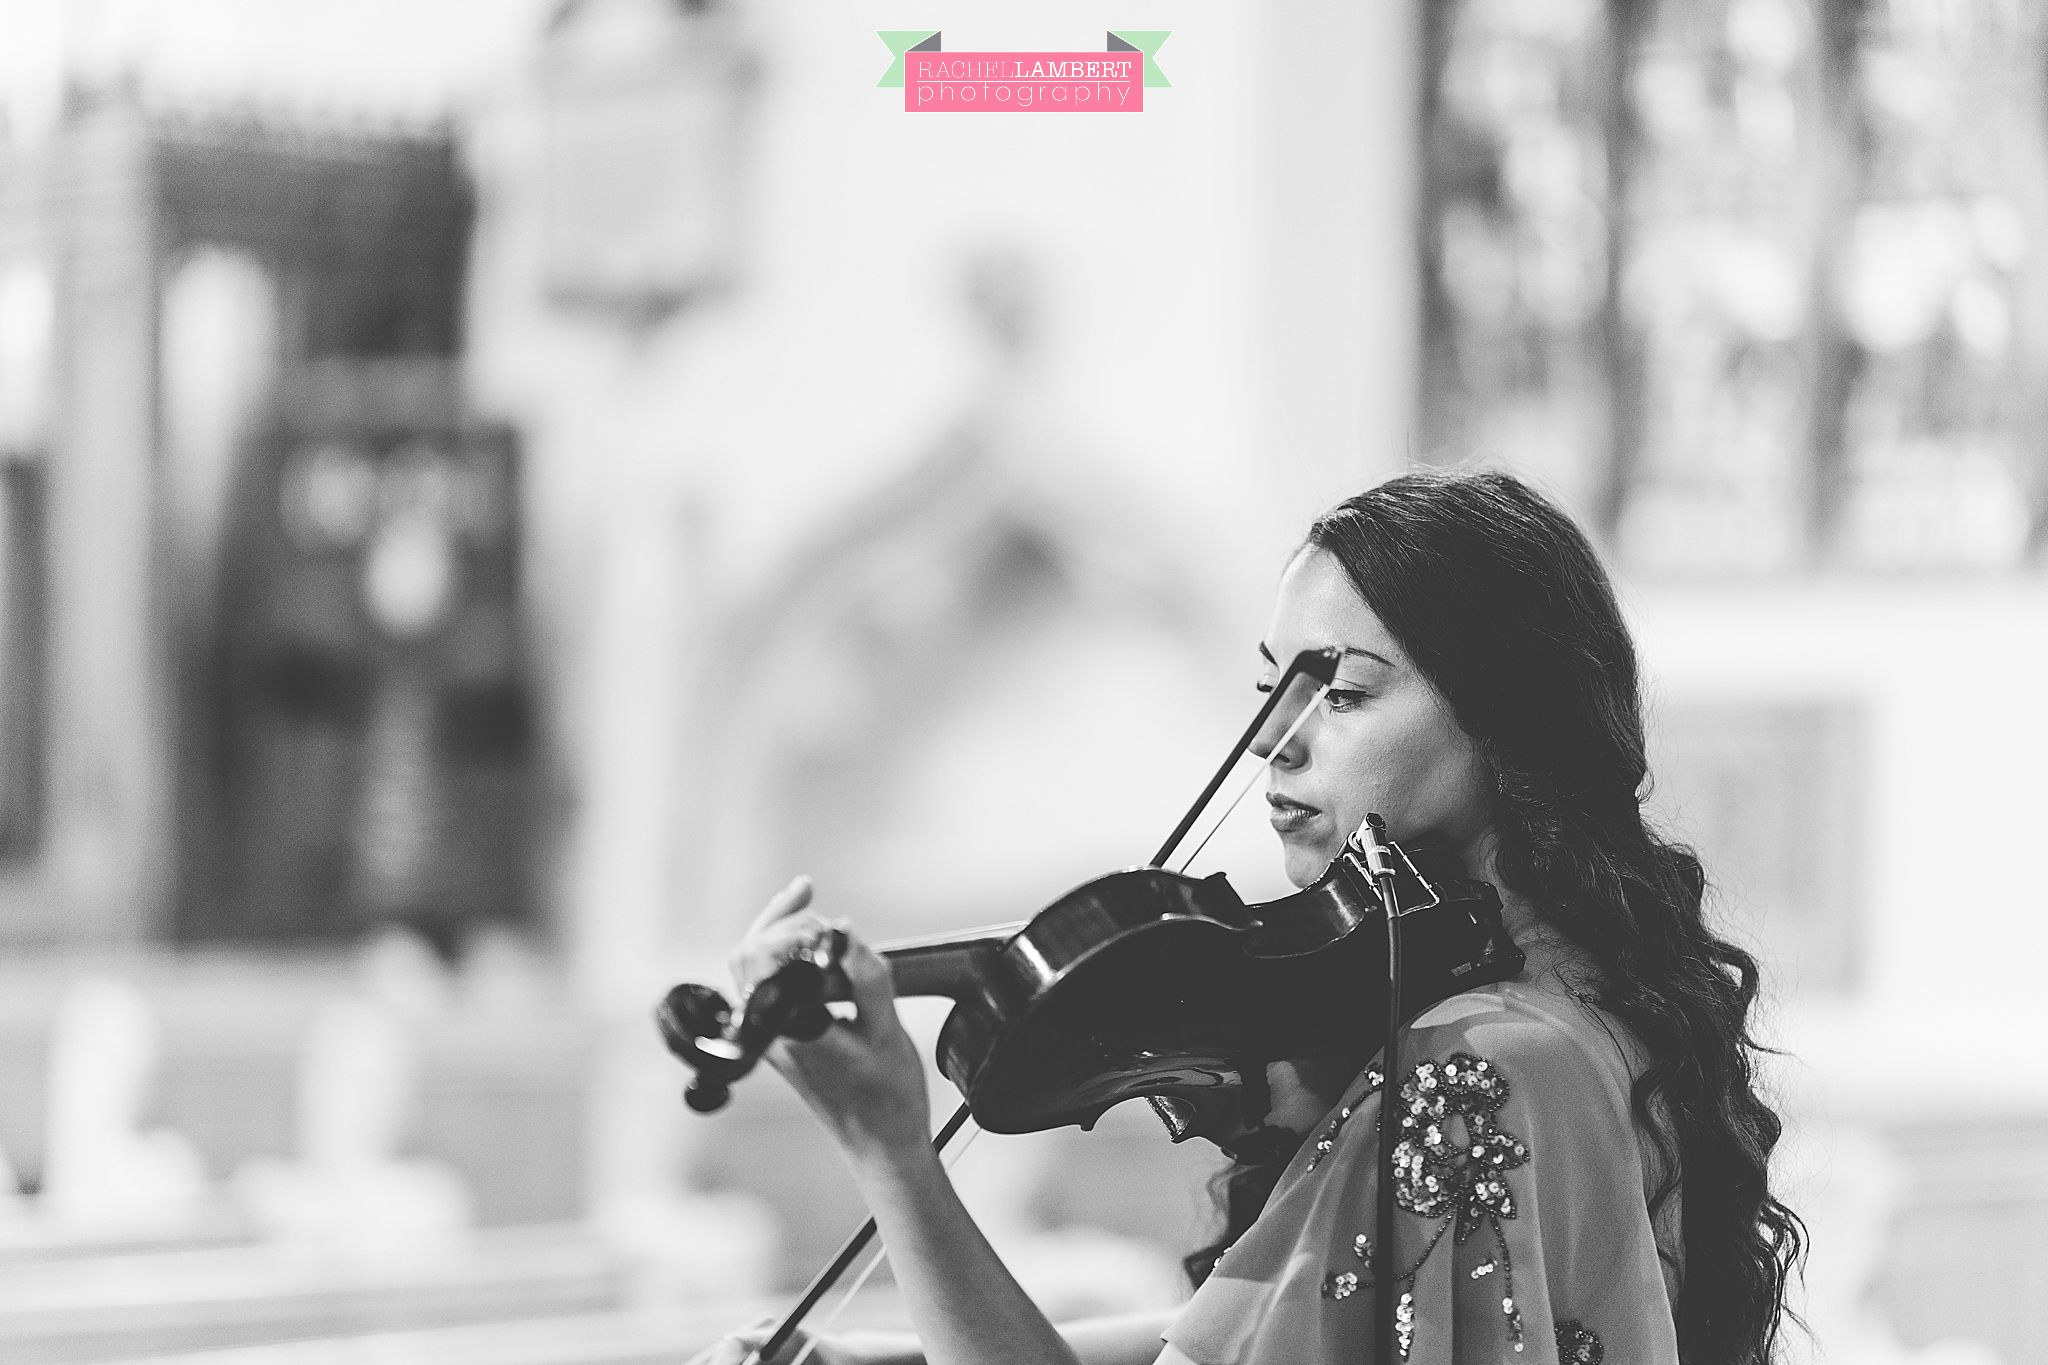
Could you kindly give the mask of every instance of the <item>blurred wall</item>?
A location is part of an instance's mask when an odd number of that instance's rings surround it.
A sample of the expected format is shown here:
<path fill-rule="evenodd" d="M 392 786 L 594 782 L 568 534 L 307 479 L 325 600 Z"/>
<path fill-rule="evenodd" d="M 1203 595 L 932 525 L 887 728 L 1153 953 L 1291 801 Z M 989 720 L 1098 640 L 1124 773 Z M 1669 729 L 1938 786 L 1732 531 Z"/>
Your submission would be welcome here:
<path fill-rule="evenodd" d="M 748 9 L 678 27 L 627 4 L 553 36 L 550 78 L 618 81 L 724 47 L 748 54 L 758 75 L 739 78 L 742 220 L 715 288 L 664 316 L 627 318 L 550 303 L 544 145 L 563 104 L 546 83 L 489 111 L 473 139 L 481 202 L 470 364 L 478 401 L 531 433 L 536 615 L 549 635 L 550 687 L 575 795 L 561 898 L 591 998 L 644 969 L 649 948 L 715 944 L 812 849 L 782 833 L 788 792 L 758 789 L 758 772 L 785 760 L 792 729 L 862 740 L 887 714 L 915 755 L 954 751 L 946 727 L 987 735 L 1027 693 L 1042 720 L 1011 724 L 1009 744 L 962 760 L 1012 795 L 1009 817 L 990 806 L 981 845 L 1036 864 L 1043 890 L 1103 859 L 1133 861 L 1199 764 L 1169 724 L 1142 734 L 1117 695 L 1183 693 L 1222 737 L 1237 704 L 1217 678 L 1246 675 L 1268 585 L 1308 513 L 1398 459 L 1412 379 L 1407 175 L 1393 130 L 1407 117 L 1407 17 L 1396 9 L 1300 7 L 1323 42 L 1292 44 L 1290 17 L 1197 6 L 1160 56 L 1170 77 L 1200 98 L 1155 89 L 1140 119 L 915 120 L 874 83 L 888 56 L 869 26 L 798 4 Z M 864 668 L 822 647 L 808 656 L 754 648 L 793 615 L 827 632 L 860 615 L 915 615 L 918 577 L 964 586 L 965 602 L 899 625 L 890 660 Z M 1092 10 L 1059 5 L 1021 21 L 944 3 L 920 18 L 956 48 L 1101 44 Z M 974 553 L 957 544 L 1006 535 L 1042 567 L 1046 599 L 978 632 Z M 1116 741 L 1121 810 L 1160 809 L 1125 833 L 1094 818 L 1032 819 L 1100 776 L 1083 756 Z M 852 876 L 863 903 L 932 899 L 909 856 Z M 1100 679 L 1110 733 L 1059 749 L 1033 739 L 1090 710 L 1086 678 Z M 1076 679 L 1062 701 L 1001 658 L 1017 629 L 1041 635 L 1015 645 Z M 904 809 L 939 803 L 957 773 L 910 778 Z M 884 773 L 859 766 L 829 790 L 850 793 Z M 607 38 L 606 24 L 646 26 L 646 42 Z M 953 519 L 953 541 L 914 532 Z M 819 602 L 805 575 L 839 594 Z"/>

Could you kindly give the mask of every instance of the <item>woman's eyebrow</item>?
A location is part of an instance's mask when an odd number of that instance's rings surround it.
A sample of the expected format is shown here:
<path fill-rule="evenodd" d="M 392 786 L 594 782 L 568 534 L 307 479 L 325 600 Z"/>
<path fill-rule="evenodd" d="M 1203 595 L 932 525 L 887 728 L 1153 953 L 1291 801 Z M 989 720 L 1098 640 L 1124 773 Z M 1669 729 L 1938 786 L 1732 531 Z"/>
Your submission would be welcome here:
<path fill-rule="evenodd" d="M 1374 652 L 1353 646 L 1339 646 L 1340 657 L 1359 657 L 1372 660 L 1391 669 L 1395 667 L 1391 660 Z M 1266 662 L 1278 667 L 1277 661 L 1268 646 L 1263 641 L 1258 644 L 1258 652 Z"/>

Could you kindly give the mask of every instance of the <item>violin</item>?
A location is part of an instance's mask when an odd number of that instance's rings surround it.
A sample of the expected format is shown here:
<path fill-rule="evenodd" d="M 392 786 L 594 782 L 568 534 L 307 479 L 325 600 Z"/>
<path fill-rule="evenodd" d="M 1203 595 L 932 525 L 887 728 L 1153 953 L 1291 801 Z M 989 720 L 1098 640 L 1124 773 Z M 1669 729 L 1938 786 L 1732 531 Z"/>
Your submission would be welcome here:
<path fill-rule="evenodd" d="M 1175 1142 L 1204 1136 L 1238 1159 L 1271 1160 L 1265 1068 L 1270 1061 L 1333 1054 L 1362 1065 L 1385 1045 L 1391 1069 L 1400 1025 L 1451 994 L 1519 974 L 1525 958 L 1504 929 L 1497 892 L 1430 849 L 1403 851 L 1372 815 L 1314 884 L 1276 900 L 1248 905 L 1220 873 L 1198 879 L 1164 866 L 1248 747 L 1270 762 L 1330 687 L 1339 655 L 1329 649 L 1297 655 L 1242 737 L 1150 864 L 1096 878 L 1068 892 L 1026 921 L 883 947 L 897 996 L 944 996 L 954 1002 L 938 1041 L 938 1066 L 966 1100 L 933 1141 L 944 1148 L 970 1115 L 987 1131 L 1019 1134 L 1073 1124 L 1088 1129 L 1110 1108 L 1134 1097 L 1148 1100 Z M 655 1014 L 665 1045 L 695 1073 L 685 1100 L 697 1112 L 715 1112 L 777 1037 L 816 1038 L 832 1023 L 828 1004 L 847 992 L 836 963 L 845 935 L 835 930 L 751 987 L 738 1011 L 714 988 L 687 982 L 670 989 Z M 875 1234 L 872 1218 L 819 1274 L 753 1359 L 770 1359 Z"/>
<path fill-rule="evenodd" d="M 988 1132 L 1016 1134 L 1074 1125 L 1088 1130 L 1109 1108 L 1136 1097 L 1148 1100 L 1176 1143 L 1198 1135 L 1227 1148 L 1265 1117 L 1265 1064 L 1287 1058 L 1336 1054 L 1363 1066 L 1387 1038 L 1388 915 L 1360 830 L 1313 885 L 1273 901 L 1248 905 L 1221 872 L 1199 879 L 1158 866 L 1192 824 L 1190 817 L 1150 866 L 1109 873 L 1068 891 L 1027 921 L 882 946 L 898 996 L 942 996 L 954 1001 L 937 1043 L 939 1070 L 960 1090 L 975 1121 Z M 687 983 L 673 988 L 655 1012 L 665 1043 L 696 1074 L 685 1099 L 698 1112 L 714 1112 L 776 1037 L 812 1038 L 830 1024 L 827 1002 L 844 992 L 830 938 L 757 983 L 738 1012 L 711 987 Z M 1406 853 L 1391 842 L 1404 1019 L 1463 989 L 1513 977 L 1524 959 L 1502 926 L 1498 894 L 1431 849 Z M 1199 811 L 1246 746 L 1272 729 L 1272 716 L 1300 679 L 1327 687 L 1335 655 L 1300 656 L 1195 808 Z"/>
<path fill-rule="evenodd" d="M 1249 906 L 1221 873 L 1199 879 L 1153 867 L 1114 872 L 1072 889 L 1028 921 L 881 947 L 898 996 L 943 996 L 955 1002 L 938 1038 L 938 1068 L 961 1092 L 976 1123 L 989 1132 L 1015 1134 L 1073 1125 L 1089 1130 L 1106 1110 L 1133 1097 L 1149 1099 L 1175 1143 L 1199 1136 L 1224 1146 L 1262 1121 L 1264 1066 L 1284 1058 L 1336 1053 L 1363 1063 L 1382 1048 L 1387 1027 L 1385 911 L 1356 836 L 1315 884 L 1279 899 Z M 739 1018 L 715 991 L 689 983 L 673 989 L 656 1013 L 665 1042 L 696 1074 L 687 1101 L 701 1112 L 721 1107 L 731 1084 L 776 1037 L 814 1038 L 829 1023 L 836 953 L 830 941 L 766 977 Z M 1461 990 L 1513 977 L 1524 959 L 1503 928 L 1493 887 L 1453 875 L 1457 866 L 1429 849 L 1395 860 L 1402 904 L 1396 915 L 1407 1017 Z"/>

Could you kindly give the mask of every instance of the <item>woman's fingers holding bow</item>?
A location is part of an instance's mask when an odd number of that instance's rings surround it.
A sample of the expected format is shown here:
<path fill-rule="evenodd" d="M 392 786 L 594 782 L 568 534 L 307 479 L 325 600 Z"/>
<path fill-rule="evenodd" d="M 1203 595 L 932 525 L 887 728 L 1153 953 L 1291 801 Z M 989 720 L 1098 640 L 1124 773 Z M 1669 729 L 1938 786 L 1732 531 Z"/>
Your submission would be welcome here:
<path fill-rule="evenodd" d="M 747 1365 L 772 1330 L 773 1320 L 765 1317 L 745 1327 L 729 1333 L 691 1358 L 686 1365 Z"/>
<path fill-rule="evenodd" d="M 799 1330 L 772 1356 L 756 1361 L 755 1352 L 767 1341 L 778 1321 L 774 1315 L 766 1315 L 727 1335 L 691 1359 L 688 1365 L 792 1365 L 804 1352 L 811 1339 L 806 1332 Z M 829 1338 L 820 1338 L 816 1347 L 805 1358 L 812 1365 L 849 1365 L 857 1358 L 838 1349 Z"/>

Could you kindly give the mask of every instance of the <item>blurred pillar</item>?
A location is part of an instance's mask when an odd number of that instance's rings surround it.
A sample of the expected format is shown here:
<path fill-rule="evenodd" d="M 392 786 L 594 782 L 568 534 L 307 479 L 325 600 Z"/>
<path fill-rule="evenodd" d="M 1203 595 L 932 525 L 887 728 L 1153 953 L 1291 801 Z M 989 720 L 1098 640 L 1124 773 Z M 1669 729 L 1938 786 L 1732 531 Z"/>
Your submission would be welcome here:
<path fill-rule="evenodd" d="M 1418 380 L 1416 255 L 1419 5 L 1414 1 L 1334 6 L 1315 0 L 1280 0 L 1262 15 L 1265 129 L 1259 191 L 1266 208 L 1266 327 L 1269 335 L 1268 428 L 1275 459 L 1307 467 L 1316 486 L 1303 505 L 1286 509 L 1292 524 L 1400 466 L 1412 452 L 1410 439 Z"/>
<path fill-rule="evenodd" d="M 165 621 L 157 572 L 157 216 L 146 168 L 151 145 L 144 117 L 131 99 L 117 95 L 73 104 L 60 163 L 50 165 L 64 250 L 56 313 L 64 320 L 56 369 L 55 442 L 48 480 L 50 564 L 47 853 L 56 928 L 73 943 L 119 943 L 150 935 L 168 906 L 173 842 L 170 795 L 173 738 Z"/>
<path fill-rule="evenodd" d="M 574 975 L 587 1001 L 644 1013 L 652 984 L 642 979 L 666 966 L 673 909 L 669 851 L 678 837 L 675 761 L 683 702 L 689 614 L 675 587 L 687 579 L 679 551 L 685 526 L 658 501 L 635 508 L 614 507 L 597 577 L 595 611 L 587 653 L 592 711 L 585 721 L 578 784 L 582 791 L 573 846 L 573 913 L 567 917 Z"/>
<path fill-rule="evenodd" d="M 699 575 L 693 563 L 701 530 L 688 513 L 689 491 L 674 451 L 689 436 L 645 417 L 675 375 L 653 360 L 697 304 L 733 285 L 741 256 L 741 167 L 746 109 L 756 78 L 755 61 L 728 7 L 657 0 L 585 0 L 562 8 L 548 33 L 531 96 L 537 118 L 532 201 L 550 334 L 601 327 L 617 378 L 605 401 L 549 425 L 561 458 L 600 465 L 587 531 L 594 555 L 573 649 L 554 688 L 575 794 L 564 881 L 573 970 L 586 999 L 605 1009 L 644 1009 L 643 980 L 662 973 L 674 903 L 675 757 Z"/>

